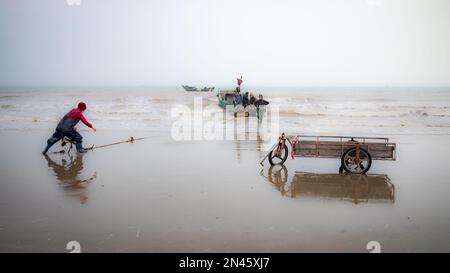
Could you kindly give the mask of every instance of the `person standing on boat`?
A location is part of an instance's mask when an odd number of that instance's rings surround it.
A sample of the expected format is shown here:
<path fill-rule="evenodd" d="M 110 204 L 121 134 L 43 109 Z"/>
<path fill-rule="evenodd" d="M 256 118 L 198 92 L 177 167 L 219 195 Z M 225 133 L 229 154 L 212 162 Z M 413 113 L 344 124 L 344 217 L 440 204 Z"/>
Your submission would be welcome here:
<path fill-rule="evenodd" d="M 242 100 L 242 94 L 241 96 L 240 91 L 238 88 L 235 96 L 235 104 L 237 105 L 241 104 Z"/>
<path fill-rule="evenodd" d="M 237 78 L 237 83 L 239 88 L 239 90 L 242 83 L 243 83 L 242 76 L 239 77 L 241 78 Z"/>
<path fill-rule="evenodd" d="M 256 106 L 256 110 L 258 121 L 261 117 L 260 112 L 260 106 L 264 106 L 269 104 L 269 102 L 263 99 L 263 95 L 261 93 L 259 96 L 259 99 L 255 101 L 254 105 Z"/>
<path fill-rule="evenodd" d="M 250 105 L 254 105 L 254 104 L 256 101 L 256 99 L 252 93 L 250 94 L 249 103 Z"/>
<path fill-rule="evenodd" d="M 237 78 L 237 84 L 238 86 L 236 87 L 236 91 L 238 94 L 241 90 L 241 84 L 243 83 L 242 76 L 239 78 Z"/>
<path fill-rule="evenodd" d="M 269 103 L 269 102 L 263 99 L 263 95 L 261 93 L 259 96 L 259 99 L 255 101 L 254 105 L 258 108 L 260 107 L 258 106 L 264 105 L 268 105 Z"/>
<path fill-rule="evenodd" d="M 242 76 L 239 78 L 237 78 L 237 85 L 235 94 L 233 103 L 234 107 L 235 107 L 240 104 L 241 104 L 242 100 L 242 95 L 240 93 L 241 89 L 240 87 L 243 81 Z"/>
<path fill-rule="evenodd" d="M 78 107 L 71 110 L 60 120 L 52 137 L 47 140 L 47 145 L 42 154 L 46 154 L 47 152 L 53 145 L 64 137 L 68 138 L 75 143 L 76 148 L 79 153 L 83 153 L 86 152 L 82 145 L 82 136 L 76 131 L 75 127 L 80 120 L 88 127 L 92 129 L 96 133 L 96 129 L 87 120 L 83 115 L 83 112 L 88 108 L 84 102 L 79 102 Z"/>
<path fill-rule="evenodd" d="M 244 108 L 249 105 L 249 92 L 246 92 L 243 97 L 242 100 L 242 101 Z"/>

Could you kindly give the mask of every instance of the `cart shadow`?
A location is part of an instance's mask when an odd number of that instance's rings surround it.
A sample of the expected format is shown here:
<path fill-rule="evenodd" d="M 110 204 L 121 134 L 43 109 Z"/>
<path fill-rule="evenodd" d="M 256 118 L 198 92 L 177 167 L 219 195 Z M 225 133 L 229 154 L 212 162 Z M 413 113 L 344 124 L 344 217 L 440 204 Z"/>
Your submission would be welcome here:
<path fill-rule="evenodd" d="M 65 155 L 57 155 L 62 158 L 60 159 L 62 163 L 58 163 L 48 155 L 45 156 L 49 170 L 52 170 L 61 188 L 70 196 L 78 198 L 81 204 L 85 204 L 88 199 L 88 194 L 87 187 L 92 181 L 96 179 L 96 171 L 87 179 L 80 179 L 79 176 L 82 172 L 83 168 L 83 155 L 78 153 L 74 156 L 69 153 Z"/>
<path fill-rule="evenodd" d="M 282 196 L 293 198 L 317 198 L 349 201 L 355 204 L 372 202 L 379 203 L 383 203 L 387 202 L 391 203 L 395 203 L 395 187 L 388 176 L 384 174 L 334 174 L 328 173 L 324 174 L 301 172 L 296 172 L 290 179 L 287 168 L 283 165 L 275 165 L 268 168 L 267 175 L 264 175 L 264 169 L 260 171 L 260 175 L 265 177 L 268 182 L 272 183 Z"/>

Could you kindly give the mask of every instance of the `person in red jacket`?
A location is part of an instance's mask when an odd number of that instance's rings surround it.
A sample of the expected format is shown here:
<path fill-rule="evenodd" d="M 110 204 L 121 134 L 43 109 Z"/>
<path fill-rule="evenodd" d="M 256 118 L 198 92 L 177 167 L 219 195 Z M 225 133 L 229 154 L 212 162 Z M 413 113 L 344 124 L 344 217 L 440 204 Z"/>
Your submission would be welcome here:
<path fill-rule="evenodd" d="M 85 150 L 82 146 L 82 136 L 76 131 L 75 126 L 80 120 L 88 127 L 90 127 L 96 133 L 96 129 L 86 119 L 83 115 L 83 112 L 88 108 L 84 102 L 79 102 L 78 107 L 71 110 L 60 120 L 52 137 L 47 140 L 47 145 L 42 153 L 46 154 L 50 147 L 60 140 L 64 137 L 68 138 L 74 142 L 77 150 L 80 154 L 85 152 Z"/>

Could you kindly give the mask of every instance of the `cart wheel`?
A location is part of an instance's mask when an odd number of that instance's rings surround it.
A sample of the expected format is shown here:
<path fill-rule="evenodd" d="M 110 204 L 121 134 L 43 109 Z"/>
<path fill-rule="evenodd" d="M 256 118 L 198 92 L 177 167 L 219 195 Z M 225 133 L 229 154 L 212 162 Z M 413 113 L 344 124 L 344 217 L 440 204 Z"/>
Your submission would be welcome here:
<path fill-rule="evenodd" d="M 341 160 L 341 164 L 346 172 L 348 173 L 359 174 L 363 174 L 367 172 L 370 168 L 372 163 L 372 159 L 370 153 L 366 150 L 363 148 L 359 148 L 359 162 L 356 162 L 356 147 L 354 147 L 347 149 L 343 154 Z"/>
<path fill-rule="evenodd" d="M 268 159 L 270 164 L 273 165 L 283 165 L 286 160 L 288 156 L 288 147 L 286 146 L 284 146 L 284 150 L 283 148 L 277 156 L 276 151 L 277 147 L 269 153 Z"/>

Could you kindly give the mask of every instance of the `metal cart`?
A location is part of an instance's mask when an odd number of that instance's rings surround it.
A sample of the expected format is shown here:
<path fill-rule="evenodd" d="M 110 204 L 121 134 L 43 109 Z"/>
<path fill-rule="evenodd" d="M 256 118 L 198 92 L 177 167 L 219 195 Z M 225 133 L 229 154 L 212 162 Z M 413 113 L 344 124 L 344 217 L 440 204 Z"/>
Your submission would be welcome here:
<path fill-rule="evenodd" d="M 396 144 L 389 142 L 389 138 L 365 137 L 343 136 L 320 136 L 298 135 L 287 136 L 283 133 L 279 138 L 278 143 L 273 146 L 269 153 L 261 162 L 262 163 L 267 157 L 271 165 L 283 165 L 289 155 L 289 150 L 286 141 L 290 144 L 291 150 L 290 154 L 292 158 L 299 157 L 330 158 L 341 158 L 341 165 L 339 169 L 340 174 L 344 171 L 348 173 L 363 174 L 369 170 L 372 164 L 372 160 L 396 160 Z"/>

